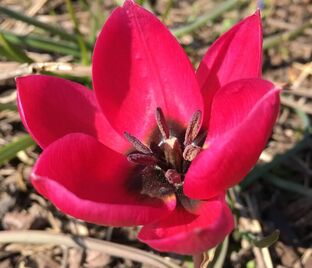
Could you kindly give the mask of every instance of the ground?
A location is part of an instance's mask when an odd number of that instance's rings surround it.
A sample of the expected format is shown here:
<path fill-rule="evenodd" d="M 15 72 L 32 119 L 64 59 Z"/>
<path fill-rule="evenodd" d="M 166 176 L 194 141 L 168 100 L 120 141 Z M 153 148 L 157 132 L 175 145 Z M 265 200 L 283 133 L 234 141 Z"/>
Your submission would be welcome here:
<path fill-rule="evenodd" d="M 308 0 L 276 0 L 274 1 L 257 1 L 263 8 L 264 55 L 263 76 L 282 88 L 281 99 L 282 104 L 279 118 L 268 144 L 255 167 L 241 185 L 230 190 L 228 195 L 236 218 L 236 229 L 230 237 L 224 255 L 219 255 L 224 262 L 223 267 L 296 267 L 312 267 L 312 224 L 312 155 L 311 151 L 312 77 L 312 2 Z M 82 237 L 91 237 L 142 249 L 146 252 L 152 252 L 183 267 L 190 267 L 190 258 L 171 254 L 159 254 L 137 240 L 136 235 L 138 228 L 119 228 L 103 227 L 85 223 L 64 215 L 34 190 L 28 179 L 31 170 L 40 150 L 28 137 L 16 110 L 16 94 L 14 77 L 24 74 L 50 72 L 90 85 L 89 51 L 82 57 L 77 43 L 70 42 L 50 31 L 34 26 L 32 20 L 25 24 L 12 15 L 8 16 L 0 8 L 0 74 L 0 230 L 42 230 Z M 179 39 L 196 67 L 212 42 L 232 25 L 255 10 L 255 1 L 159 0 L 142 2 L 165 22 L 174 32 L 183 29 L 179 34 Z M 149 265 L 131 261 L 121 255 L 98 251 L 88 247 L 79 249 L 69 246 L 48 244 L 49 240 L 42 240 L 40 244 L 10 243 L 0 235 L 0 267 L 149 267 Z M 70 33 L 77 32 L 65 1 L 34 0 L 30 1 L 2 0 L 0 5 L 37 19 L 49 25 L 54 25 Z M 100 27 L 113 8 L 121 1 L 95 1 L 81 0 L 72 2 L 72 4 L 80 34 L 92 44 Z M 250 241 L 251 234 L 259 238 L 271 233 L 276 229 L 280 230 L 280 239 L 269 248 L 257 248 Z M 193 25 L 201 19 L 205 19 L 200 27 L 194 26 L 189 32 L 184 25 Z M 218 13 L 219 7 L 232 2 L 232 6 Z M 45 39 L 41 41 L 31 39 L 35 36 Z M 58 47 L 43 41 L 48 39 Z M 17 40 L 17 35 L 27 37 Z"/>

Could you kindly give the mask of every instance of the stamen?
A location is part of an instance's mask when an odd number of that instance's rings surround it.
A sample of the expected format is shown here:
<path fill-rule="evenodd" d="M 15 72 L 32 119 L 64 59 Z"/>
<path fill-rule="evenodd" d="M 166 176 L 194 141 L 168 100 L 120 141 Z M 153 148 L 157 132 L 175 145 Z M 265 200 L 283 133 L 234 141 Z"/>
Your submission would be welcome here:
<path fill-rule="evenodd" d="M 128 161 L 138 164 L 145 165 L 145 166 L 156 165 L 158 161 L 154 156 L 150 155 L 143 154 L 137 153 L 132 153 L 134 154 L 129 154 L 127 157 Z"/>
<path fill-rule="evenodd" d="M 188 125 L 185 136 L 184 145 L 187 146 L 192 143 L 198 134 L 200 129 L 200 125 L 201 121 L 202 113 L 200 110 L 197 110 L 193 115 Z"/>
<path fill-rule="evenodd" d="M 131 135 L 127 132 L 124 132 L 124 135 L 127 140 L 131 143 L 136 150 L 144 154 L 152 154 L 152 153 L 151 149 L 146 146 L 140 141 L 135 137 Z"/>
<path fill-rule="evenodd" d="M 201 147 L 194 145 L 187 145 L 184 150 L 183 153 L 183 158 L 188 161 L 193 161 L 200 152 L 201 151 Z"/>
<path fill-rule="evenodd" d="M 157 124 L 162 136 L 163 136 L 163 139 L 169 139 L 170 134 L 169 132 L 169 128 L 167 124 L 163 113 L 160 107 L 157 107 L 156 112 L 156 120 Z"/>
<path fill-rule="evenodd" d="M 147 146 L 138 139 L 127 132 L 124 132 L 124 136 L 134 147 L 135 151 L 127 155 L 127 160 L 138 165 L 143 165 L 138 168 L 140 173 L 139 180 L 137 184 L 140 189 L 140 193 L 155 198 L 165 199 L 169 196 L 174 195 L 182 206 L 189 211 L 193 211 L 197 209 L 198 201 L 190 199 L 183 194 L 184 177 L 192 162 L 202 150 L 202 144 L 204 143 L 207 133 L 203 131 L 199 133 L 202 117 L 202 112 L 198 110 L 192 116 L 185 133 L 184 144 L 181 145 L 180 134 L 175 138 L 174 131 L 170 134 L 169 128 L 161 108 L 157 107 L 155 114 L 157 124 L 162 137 L 160 142 L 158 138 L 154 140 Z"/>
<path fill-rule="evenodd" d="M 170 184 L 172 184 L 176 186 L 176 185 L 180 186 L 182 182 L 181 177 L 181 176 L 176 170 L 172 169 L 168 169 L 165 174 L 165 176 Z"/>

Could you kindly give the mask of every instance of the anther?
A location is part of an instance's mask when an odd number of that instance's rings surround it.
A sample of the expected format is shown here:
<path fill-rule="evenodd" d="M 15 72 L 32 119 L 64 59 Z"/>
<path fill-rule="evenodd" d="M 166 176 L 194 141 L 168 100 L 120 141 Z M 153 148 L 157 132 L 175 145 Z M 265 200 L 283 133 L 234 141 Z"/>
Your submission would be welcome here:
<path fill-rule="evenodd" d="M 195 145 L 191 145 L 191 144 L 186 146 L 183 152 L 183 158 L 188 161 L 193 161 L 200 152 L 201 151 L 201 147 Z"/>
<path fill-rule="evenodd" d="M 184 145 L 187 146 L 192 143 L 198 134 L 199 133 L 201 121 L 202 113 L 200 110 L 197 110 L 193 115 L 188 125 L 185 136 Z"/>
<path fill-rule="evenodd" d="M 165 139 L 169 139 L 170 135 L 168 126 L 165 119 L 164 115 L 160 107 L 157 107 L 156 112 L 156 121 L 159 129 L 164 140 Z"/>
<path fill-rule="evenodd" d="M 127 140 L 131 143 L 136 150 L 144 154 L 152 154 L 152 153 L 151 149 L 146 146 L 140 141 L 138 139 L 127 132 L 124 132 L 124 135 Z"/>
<path fill-rule="evenodd" d="M 154 156 L 150 155 L 143 154 L 137 153 L 132 153 L 127 156 L 127 160 L 134 163 L 143 165 L 148 166 L 152 165 L 156 165 L 158 161 Z"/>
<path fill-rule="evenodd" d="M 169 183 L 175 185 L 181 186 L 182 183 L 181 176 L 176 170 L 172 169 L 168 169 L 165 174 L 165 176 Z"/>

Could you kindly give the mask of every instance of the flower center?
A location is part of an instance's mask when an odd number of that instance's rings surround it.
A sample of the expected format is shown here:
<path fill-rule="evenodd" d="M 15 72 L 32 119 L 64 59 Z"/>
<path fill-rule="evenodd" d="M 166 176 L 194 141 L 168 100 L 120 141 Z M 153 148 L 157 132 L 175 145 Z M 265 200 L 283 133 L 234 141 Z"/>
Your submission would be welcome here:
<path fill-rule="evenodd" d="M 169 194 L 175 193 L 181 203 L 192 201 L 183 195 L 183 185 L 185 175 L 191 163 L 201 151 L 203 142 L 206 135 L 204 133 L 199 136 L 201 124 L 202 112 L 198 110 L 193 115 L 185 131 L 184 140 L 179 140 L 178 137 L 171 135 L 168 125 L 161 108 L 157 108 L 155 114 L 156 122 L 162 138 L 160 142 L 151 142 L 149 146 L 147 146 L 138 139 L 127 132 L 124 133 L 125 138 L 132 144 L 135 149 L 135 151 L 127 155 L 128 161 L 135 163 L 144 167 L 141 171 L 142 185 L 141 193 L 146 194 L 152 197 L 156 197 L 161 198 Z"/>

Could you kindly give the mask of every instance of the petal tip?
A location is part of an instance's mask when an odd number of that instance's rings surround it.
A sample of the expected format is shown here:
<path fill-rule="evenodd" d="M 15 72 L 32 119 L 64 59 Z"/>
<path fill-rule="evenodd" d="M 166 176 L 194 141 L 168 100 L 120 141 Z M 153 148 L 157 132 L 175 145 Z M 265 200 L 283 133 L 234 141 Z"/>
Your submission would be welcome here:
<path fill-rule="evenodd" d="M 19 77 L 15 77 L 15 79 L 17 90 L 19 90 L 22 85 L 23 82 L 29 78 L 29 76 L 17 76 Z"/>
<path fill-rule="evenodd" d="M 125 0 L 123 6 L 124 7 L 132 6 L 136 5 L 135 1 L 133 0 Z"/>
<path fill-rule="evenodd" d="M 257 8 L 253 15 L 254 16 L 255 16 L 260 19 L 261 19 L 261 12 L 260 8 Z"/>

